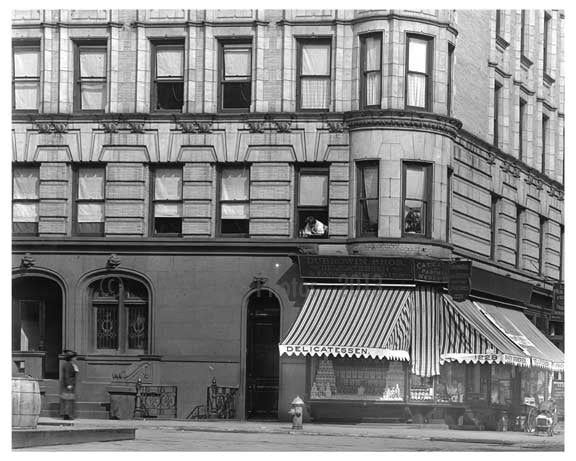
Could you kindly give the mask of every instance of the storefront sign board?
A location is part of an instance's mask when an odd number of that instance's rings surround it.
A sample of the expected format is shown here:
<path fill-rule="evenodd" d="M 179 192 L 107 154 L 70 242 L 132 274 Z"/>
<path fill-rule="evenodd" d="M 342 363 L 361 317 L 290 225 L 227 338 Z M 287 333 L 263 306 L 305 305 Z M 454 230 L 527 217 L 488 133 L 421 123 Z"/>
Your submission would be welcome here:
<path fill-rule="evenodd" d="M 450 295 L 457 303 L 465 300 L 469 297 L 471 289 L 471 271 L 472 265 L 471 261 L 453 261 L 450 265 L 449 271 L 448 290 Z"/>

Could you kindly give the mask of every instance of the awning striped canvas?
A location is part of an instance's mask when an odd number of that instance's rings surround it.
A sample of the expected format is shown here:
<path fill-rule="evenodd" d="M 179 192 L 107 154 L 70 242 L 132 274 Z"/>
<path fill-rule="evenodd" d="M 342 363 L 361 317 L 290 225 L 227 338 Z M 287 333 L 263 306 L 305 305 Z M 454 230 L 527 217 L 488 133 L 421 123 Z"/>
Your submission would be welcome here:
<path fill-rule="evenodd" d="M 538 367 L 561 372 L 564 368 L 564 354 L 551 342 L 544 335 L 523 313 L 523 312 L 478 301 L 474 302 L 493 324 L 522 349 L 531 357 L 531 362 L 533 367 Z"/>
<path fill-rule="evenodd" d="M 439 322 L 438 314 L 439 294 L 435 289 L 426 287 L 418 287 L 413 290 L 412 298 L 413 308 L 413 314 L 411 317 L 411 357 L 412 373 L 416 375 L 428 377 L 439 374 L 439 357 L 438 353 L 439 349 L 438 345 L 440 338 L 438 334 Z"/>
<path fill-rule="evenodd" d="M 530 359 L 524 351 L 491 322 L 471 300 L 457 302 L 447 295 L 443 295 L 444 304 L 443 312 L 450 320 L 445 323 L 443 333 L 447 338 L 441 344 L 440 360 L 445 361 L 453 361 L 468 363 L 501 363 L 529 367 L 531 364 Z M 470 342 L 465 341 L 467 336 Z"/>
<path fill-rule="evenodd" d="M 345 285 L 347 286 L 313 286 L 297 319 L 288 334 L 279 346 L 280 354 L 293 355 L 328 356 L 356 357 L 401 360 L 409 360 L 410 322 L 410 312 L 407 304 L 411 289 Z"/>

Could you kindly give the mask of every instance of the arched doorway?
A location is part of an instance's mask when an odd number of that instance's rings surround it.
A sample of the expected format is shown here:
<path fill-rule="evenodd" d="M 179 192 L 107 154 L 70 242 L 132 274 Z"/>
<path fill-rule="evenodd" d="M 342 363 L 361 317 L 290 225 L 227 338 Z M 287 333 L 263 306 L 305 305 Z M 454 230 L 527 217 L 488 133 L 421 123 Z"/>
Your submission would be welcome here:
<path fill-rule="evenodd" d="M 53 280 L 38 276 L 27 276 L 13 279 L 12 286 L 12 342 L 13 358 L 24 372 L 37 378 L 58 379 L 59 375 L 59 361 L 58 356 L 62 351 L 62 313 L 63 299 L 61 287 Z"/>
<path fill-rule="evenodd" d="M 248 301 L 247 316 L 246 369 L 246 419 L 278 419 L 279 370 L 279 358 L 278 345 L 280 337 L 280 305 L 278 299 L 270 292 L 266 290 L 259 290 L 252 294 Z"/>

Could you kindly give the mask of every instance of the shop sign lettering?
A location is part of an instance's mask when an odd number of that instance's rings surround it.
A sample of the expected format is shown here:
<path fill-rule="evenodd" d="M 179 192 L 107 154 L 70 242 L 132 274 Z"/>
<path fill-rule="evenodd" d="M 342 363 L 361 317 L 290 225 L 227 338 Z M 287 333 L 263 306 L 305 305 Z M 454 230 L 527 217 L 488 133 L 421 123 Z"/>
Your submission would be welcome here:
<path fill-rule="evenodd" d="M 450 295 L 455 301 L 460 302 L 465 300 L 469 297 L 471 289 L 471 271 L 472 265 L 471 261 L 453 261 L 450 265 L 449 271 L 448 290 Z"/>
<path fill-rule="evenodd" d="M 306 354 L 308 353 L 318 355 L 326 354 L 327 355 L 338 355 L 342 354 L 357 355 L 368 356 L 369 348 L 360 347 L 330 346 L 318 346 L 296 345 L 285 345 L 285 352 L 289 354 L 296 353 Z"/>
<path fill-rule="evenodd" d="M 299 256 L 299 263 L 300 273 L 303 278 L 326 279 L 337 280 L 342 283 L 360 283 L 367 280 L 373 281 L 384 280 L 414 280 L 414 263 L 412 259 L 402 258 L 369 257 L 353 256 Z"/>

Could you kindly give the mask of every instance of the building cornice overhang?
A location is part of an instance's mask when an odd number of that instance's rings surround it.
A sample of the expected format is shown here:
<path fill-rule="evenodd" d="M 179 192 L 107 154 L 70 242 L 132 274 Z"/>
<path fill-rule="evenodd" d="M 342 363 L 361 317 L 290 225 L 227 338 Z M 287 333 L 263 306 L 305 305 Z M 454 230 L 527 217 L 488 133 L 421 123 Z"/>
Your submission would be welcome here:
<path fill-rule="evenodd" d="M 424 112 L 400 110 L 368 110 L 364 111 L 353 111 L 344 113 L 344 121 L 350 131 L 364 130 L 369 129 L 384 129 L 405 130 L 437 132 L 451 136 L 456 136 L 462 126 L 462 122 L 456 119 L 429 112 Z"/>

